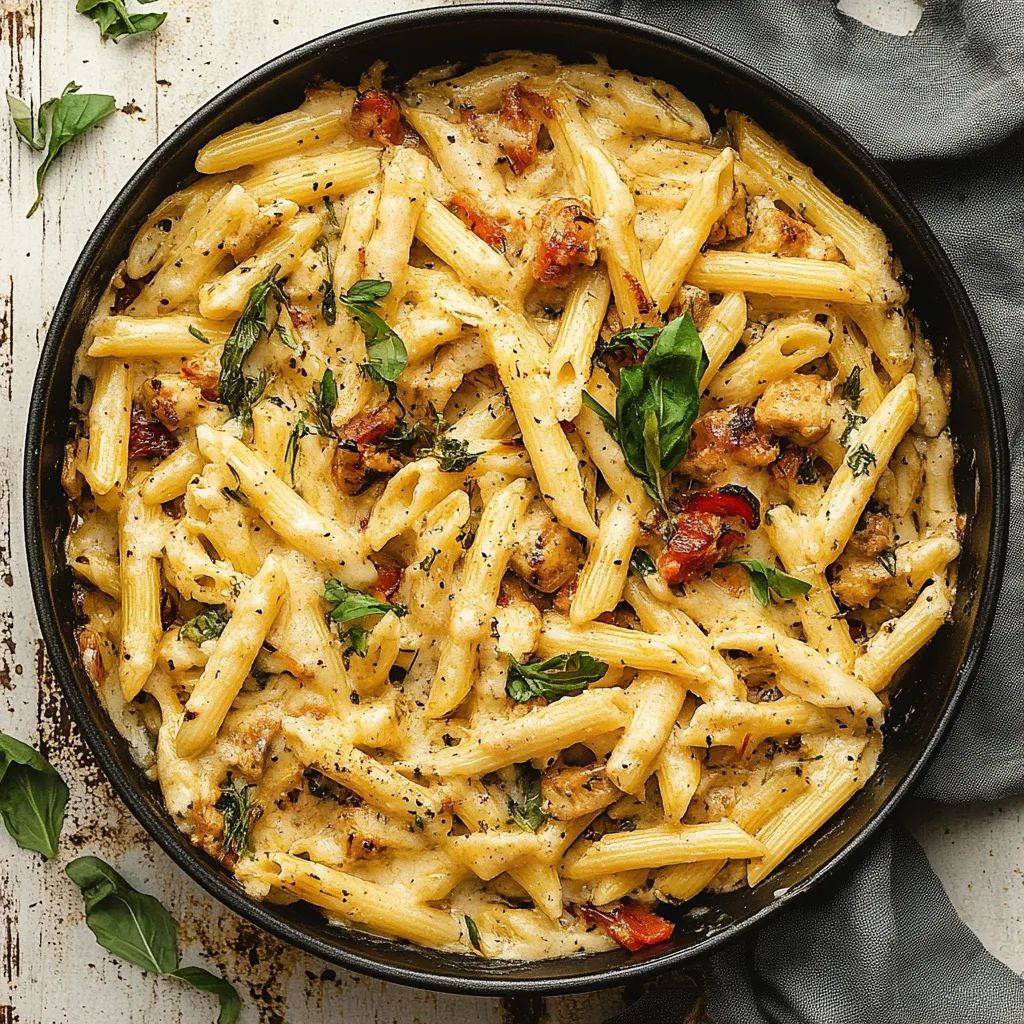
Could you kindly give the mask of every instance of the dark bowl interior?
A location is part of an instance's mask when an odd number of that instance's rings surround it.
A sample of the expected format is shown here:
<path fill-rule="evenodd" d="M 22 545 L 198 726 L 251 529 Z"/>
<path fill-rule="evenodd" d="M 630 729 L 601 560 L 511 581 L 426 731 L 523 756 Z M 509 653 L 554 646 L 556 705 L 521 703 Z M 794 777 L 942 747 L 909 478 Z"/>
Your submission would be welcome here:
<path fill-rule="evenodd" d="M 159 844 L 202 886 L 249 920 L 338 965 L 407 984 L 467 993 L 564 992 L 617 984 L 684 961 L 726 941 L 794 899 L 832 871 L 876 828 L 918 774 L 948 723 L 979 656 L 994 608 L 1005 542 L 1008 481 L 1005 429 L 994 371 L 973 311 L 957 277 L 921 218 L 870 156 L 837 126 L 788 92 L 722 53 L 630 22 L 551 7 L 498 5 L 440 9 L 387 18 L 324 36 L 272 61 L 225 90 L 171 135 L 135 174 L 101 220 L 73 271 L 55 312 L 40 363 L 30 415 L 25 471 L 26 530 L 32 585 L 44 635 L 60 684 L 87 740 L 117 791 Z M 674 940 L 645 953 L 619 951 L 537 963 L 491 963 L 327 927 L 309 908 L 265 905 L 249 900 L 224 870 L 191 847 L 165 814 L 158 791 L 139 774 L 77 661 L 70 573 L 61 555 L 68 519 L 59 480 L 63 446 L 68 431 L 72 360 L 83 326 L 145 214 L 190 176 L 198 147 L 241 121 L 260 120 L 298 105 L 308 81 L 319 75 L 351 84 L 374 59 L 385 58 L 398 78 L 442 61 L 472 62 L 486 52 L 513 47 L 544 50 L 572 59 L 603 52 L 614 64 L 672 81 L 701 106 L 744 110 L 785 141 L 843 197 L 878 223 L 891 240 L 913 284 L 913 307 L 954 377 L 953 426 L 959 449 L 956 480 L 960 508 L 969 513 L 954 618 L 914 663 L 892 701 L 881 764 L 870 784 L 775 873 L 758 887 L 704 900 L 700 911 L 679 914 Z"/>

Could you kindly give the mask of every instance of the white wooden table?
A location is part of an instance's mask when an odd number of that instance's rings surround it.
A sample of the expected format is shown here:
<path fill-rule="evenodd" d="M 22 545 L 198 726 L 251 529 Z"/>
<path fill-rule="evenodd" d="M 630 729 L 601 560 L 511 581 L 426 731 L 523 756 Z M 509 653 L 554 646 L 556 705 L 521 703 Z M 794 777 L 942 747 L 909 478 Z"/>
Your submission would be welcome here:
<path fill-rule="evenodd" d="M 505 1001 L 431 995 L 340 972 L 257 931 L 204 895 L 146 836 L 116 799 L 78 737 L 49 670 L 31 605 L 23 548 L 20 496 L 23 428 L 37 353 L 66 275 L 101 212 L 143 157 L 195 108 L 241 74 L 311 36 L 374 15 L 430 5 L 419 0 L 247 1 L 177 0 L 160 5 L 171 14 L 157 35 L 101 44 L 96 26 L 74 11 L 74 0 L 0 0 L 4 87 L 38 103 L 74 79 L 87 91 L 114 93 L 120 110 L 61 156 L 50 173 L 43 207 L 31 221 L 23 216 L 33 199 L 36 158 L 15 136 L 5 115 L 0 118 L 0 375 L 0 728 L 40 745 L 72 785 L 70 813 L 59 861 L 47 864 L 0 836 L 0 1024 L 109 1024 L 213 1021 L 213 1000 L 174 981 L 150 977 L 105 955 L 84 925 L 80 893 L 63 874 L 64 863 L 84 850 L 110 859 L 137 885 L 160 896 L 179 921 L 184 963 L 205 963 L 237 982 L 245 1003 L 242 1022 L 445 1022 L 470 1018 L 482 1024 L 517 1021 L 598 1022 L 622 1005 L 622 993 L 614 991 L 575 998 Z M 1023 801 L 963 809 L 910 808 L 905 817 L 921 840 L 961 914 L 994 953 L 1017 970 L 1024 968 Z M 842 0 L 841 8 L 882 29 L 908 32 L 920 14 L 917 0 Z"/>

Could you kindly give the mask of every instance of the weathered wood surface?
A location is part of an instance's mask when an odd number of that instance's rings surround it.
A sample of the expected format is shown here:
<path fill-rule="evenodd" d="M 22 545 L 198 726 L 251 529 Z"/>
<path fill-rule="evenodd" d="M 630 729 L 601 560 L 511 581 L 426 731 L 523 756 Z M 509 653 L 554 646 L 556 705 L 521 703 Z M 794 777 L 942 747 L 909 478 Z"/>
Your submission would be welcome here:
<path fill-rule="evenodd" d="M 74 0 L 0 0 L 0 56 L 5 88 L 39 103 L 75 79 L 86 91 L 114 93 L 120 110 L 61 156 L 50 173 L 43 208 L 29 221 L 24 216 L 32 200 L 37 157 L 17 140 L 4 113 L 0 123 L 0 576 L 0 728 L 39 744 L 71 783 L 72 799 L 60 860 L 46 865 L 0 835 L 0 1024 L 111 1024 L 214 1020 L 212 999 L 173 981 L 150 977 L 103 954 L 84 925 L 79 892 L 62 873 L 66 861 L 86 850 L 111 859 L 136 885 L 160 895 L 179 921 L 184 963 L 206 963 L 237 983 L 246 1003 L 242 1022 L 442 1022 L 469 1019 L 485 1024 L 502 1021 L 598 1022 L 622 1006 L 620 990 L 573 998 L 505 1001 L 432 995 L 344 973 L 265 936 L 208 898 L 154 846 L 120 804 L 82 745 L 48 667 L 31 605 L 23 549 L 20 500 L 22 445 L 28 398 L 39 347 L 66 275 L 102 210 L 144 156 L 197 106 L 251 67 L 311 36 L 372 15 L 430 5 L 413 0 L 342 0 L 328 5 L 304 0 L 212 3 L 184 0 L 162 5 L 171 14 L 157 35 L 103 44 L 94 25 L 74 10 Z M 1019 804 L 919 816 L 918 829 L 961 911 L 994 951 L 1019 970 L 1024 964 L 1020 925 L 1023 909 Z M 876 26 L 907 30 L 915 18 L 914 0 L 897 3 L 902 21 L 886 20 L 886 3 L 844 0 L 843 9 L 864 14 Z"/>

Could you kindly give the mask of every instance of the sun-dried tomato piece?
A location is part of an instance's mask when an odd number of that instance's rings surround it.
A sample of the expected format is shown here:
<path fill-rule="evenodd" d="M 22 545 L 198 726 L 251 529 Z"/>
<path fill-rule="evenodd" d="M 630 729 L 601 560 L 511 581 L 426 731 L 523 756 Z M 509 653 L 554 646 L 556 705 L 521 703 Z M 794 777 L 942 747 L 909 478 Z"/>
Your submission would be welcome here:
<path fill-rule="evenodd" d="M 635 276 L 628 272 L 624 272 L 624 276 L 628 285 L 633 293 L 638 308 L 638 312 L 642 314 L 650 312 L 653 308 L 653 303 L 641 284 Z"/>
<path fill-rule="evenodd" d="M 377 563 L 377 582 L 370 592 L 381 600 L 390 601 L 400 586 L 403 574 L 403 568 L 395 563 Z"/>
<path fill-rule="evenodd" d="M 398 411 L 393 403 L 388 402 L 378 406 L 346 423 L 342 430 L 343 437 L 361 446 L 372 445 L 384 438 L 395 426 L 398 420 Z"/>
<path fill-rule="evenodd" d="M 178 442 L 174 435 L 160 422 L 148 420 L 142 408 L 138 404 L 133 404 L 131 412 L 129 443 L 129 458 L 166 457 L 178 448 Z"/>
<path fill-rule="evenodd" d="M 744 486 L 729 484 L 721 487 L 689 494 L 682 500 L 681 507 L 684 512 L 696 512 L 711 513 L 721 517 L 740 517 L 750 529 L 756 529 L 760 523 L 760 501 Z"/>
<path fill-rule="evenodd" d="M 495 140 L 515 173 L 521 174 L 536 162 L 539 131 L 543 120 L 553 118 L 555 112 L 544 97 L 518 83 L 503 90 Z"/>
<path fill-rule="evenodd" d="M 537 217 L 539 244 L 533 263 L 533 275 L 538 282 L 549 284 L 563 283 L 579 266 L 592 266 L 597 257 L 596 240 L 596 221 L 589 211 L 576 199 L 557 199 L 542 207 Z"/>
<path fill-rule="evenodd" d="M 398 101 L 393 95 L 382 90 L 371 89 L 359 96 L 353 106 L 350 122 L 351 128 L 355 133 L 377 141 L 387 142 L 392 145 L 417 146 L 422 141 L 413 128 L 404 122 Z"/>
<path fill-rule="evenodd" d="M 625 899 L 608 905 L 599 909 L 589 904 L 581 905 L 578 910 L 587 922 L 597 925 L 619 944 L 631 951 L 663 942 L 671 938 L 674 930 L 674 924 L 631 900 Z"/>
<path fill-rule="evenodd" d="M 674 585 L 694 579 L 711 570 L 724 554 L 741 539 L 742 534 L 725 526 L 721 516 L 708 511 L 692 511 L 682 513 L 675 522 L 675 529 L 667 547 L 657 559 L 657 569 L 668 584 Z"/>
<path fill-rule="evenodd" d="M 462 222 L 466 227 L 491 247 L 503 253 L 506 251 L 507 240 L 504 229 L 498 219 L 475 208 L 461 195 L 454 195 L 448 204 L 449 208 Z"/>

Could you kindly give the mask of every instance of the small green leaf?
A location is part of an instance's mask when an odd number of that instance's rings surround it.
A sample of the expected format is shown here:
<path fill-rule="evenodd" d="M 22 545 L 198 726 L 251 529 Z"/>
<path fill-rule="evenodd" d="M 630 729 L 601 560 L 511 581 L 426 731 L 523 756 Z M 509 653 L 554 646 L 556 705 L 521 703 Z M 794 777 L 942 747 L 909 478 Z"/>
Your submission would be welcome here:
<path fill-rule="evenodd" d="M 595 349 L 595 355 L 600 356 L 612 351 L 633 348 L 646 352 L 651 348 L 661 332 L 662 328 L 639 325 L 635 325 L 617 333 L 606 341 L 599 339 Z"/>
<path fill-rule="evenodd" d="M 209 640 L 216 639 L 220 637 L 230 618 L 230 614 L 224 605 L 211 606 L 182 625 L 179 630 L 179 637 L 199 645 Z"/>
<path fill-rule="evenodd" d="M 320 382 L 315 382 L 309 392 L 309 401 L 313 407 L 319 433 L 325 436 L 331 436 L 334 432 L 332 416 L 337 404 L 338 393 L 336 381 L 332 370 L 326 368 Z"/>
<path fill-rule="evenodd" d="M 656 564 L 649 554 L 641 548 L 634 548 L 629 564 L 629 575 L 648 576 L 655 574 L 657 570 Z"/>
<path fill-rule="evenodd" d="M 855 477 L 868 476 L 877 463 L 877 457 L 873 451 L 863 444 L 859 444 L 847 454 L 846 462 Z"/>
<path fill-rule="evenodd" d="M 437 557 L 441 553 L 439 549 L 435 548 L 431 548 L 431 551 L 418 563 L 418 567 L 425 572 L 429 571 Z"/>
<path fill-rule="evenodd" d="M 894 547 L 888 547 L 877 554 L 877 560 L 890 576 L 896 577 L 897 573 L 897 555 Z"/>
<path fill-rule="evenodd" d="M 840 444 L 845 448 L 854 434 L 868 419 L 864 416 L 853 412 L 848 409 L 844 411 L 844 417 L 846 421 L 846 425 L 840 439 Z"/>
<path fill-rule="evenodd" d="M 478 952 L 482 952 L 480 937 L 478 928 L 472 917 L 465 915 L 464 918 L 470 943 Z"/>
<path fill-rule="evenodd" d="M 223 843 L 225 851 L 240 856 L 251 856 L 253 852 L 250 834 L 251 828 L 262 815 L 263 809 L 261 805 L 252 803 L 252 796 L 256 789 L 256 785 L 246 785 L 240 782 L 229 772 L 225 780 L 220 783 L 221 795 L 214 806 L 224 817 L 224 830 Z"/>
<path fill-rule="evenodd" d="M 511 822 L 523 830 L 536 833 L 548 818 L 543 809 L 543 801 L 541 787 L 540 773 L 530 765 L 517 765 L 519 772 L 519 785 L 522 792 L 522 801 L 517 801 L 510 797 L 508 801 L 508 809 Z"/>
<path fill-rule="evenodd" d="M 407 364 L 407 351 L 403 341 L 379 314 L 378 300 L 386 296 L 391 290 L 391 282 L 367 279 L 356 282 L 347 292 L 339 292 L 336 297 L 337 301 L 343 304 L 359 325 L 364 335 L 368 358 L 365 368 L 368 375 L 376 382 L 385 385 L 396 382 Z"/>
<path fill-rule="evenodd" d="M 274 329 L 282 343 L 288 348 L 294 351 L 299 351 L 300 347 L 289 324 L 285 322 L 285 319 L 279 317 L 275 325 Z"/>
<path fill-rule="evenodd" d="M 56 856 L 59 837 L 63 826 L 68 798 L 68 788 L 59 774 L 41 754 L 33 748 L 10 736 L 0 733 L 0 814 L 8 831 L 19 847 L 39 852 L 49 860 Z"/>
<path fill-rule="evenodd" d="M 780 599 L 789 599 L 807 594 L 811 589 L 811 584 L 797 577 L 788 574 L 767 563 L 751 559 L 740 559 L 735 563 L 744 567 L 750 575 L 752 592 L 761 605 L 768 606 L 771 602 L 772 590 Z"/>
<path fill-rule="evenodd" d="M 587 392 L 583 390 L 582 395 L 582 403 L 599 417 L 613 439 L 618 440 L 618 426 L 614 416 L 609 413 L 597 400 Z"/>
<path fill-rule="evenodd" d="M 171 972 L 173 976 L 182 980 L 198 990 L 215 994 L 219 1001 L 219 1012 L 216 1024 L 235 1024 L 241 1012 L 241 1001 L 236 989 L 224 979 L 200 967 L 183 967 Z"/>
<path fill-rule="evenodd" d="M 511 655 L 507 655 L 508 661 L 506 692 L 516 703 L 524 703 L 539 697 L 550 702 L 584 689 L 591 683 L 601 680 L 609 670 L 607 664 L 596 660 L 586 652 L 579 651 L 571 654 L 557 655 L 542 662 L 530 664 L 521 663 Z"/>
<path fill-rule="evenodd" d="M 366 628 L 359 626 L 353 626 L 344 633 L 348 642 L 347 654 L 354 654 L 364 659 L 368 653 L 368 643 L 370 632 Z"/>
<path fill-rule="evenodd" d="M 166 13 L 143 14 L 130 14 L 127 9 L 123 0 L 78 0 L 75 11 L 85 14 L 98 24 L 102 40 L 110 39 L 116 42 L 120 36 L 155 31 L 167 17 Z M 155 2 L 155 0 L 140 0 L 141 3 Z"/>
<path fill-rule="evenodd" d="M 190 324 L 188 328 L 189 333 L 198 340 L 205 344 L 210 345 L 211 341 L 199 328 L 192 324 Z"/>
<path fill-rule="evenodd" d="M 160 974 L 172 973 L 178 966 L 177 936 L 175 923 L 163 905 L 154 897 L 135 890 L 112 867 L 95 857 L 85 856 L 72 861 L 67 867 L 67 874 L 83 892 L 87 924 L 101 946 L 118 958 L 126 960 L 145 970 Z"/>
<path fill-rule="evenodd" d="M 298 416 L 287 441 L 284 457 L 284 461 L 290 468 L 291 482 L 294 487 L 297 461 L 300 450 L 299 443 L 301 439 L 311 433 L 312 429 L 307 423 L 307 413 L 303 410 Z"/>
<path fill-rule="evenodd" d="M 861 381 L 861 369 L 859 365 L 854 367 L 847 378 L 844 382 L 840 391 L 840 395 L 841 399 L 849 404 L 854 409 L 858 409 L 862 392 Z"/>
<path fill-rule="evenodd" d="M 14 94 L 7 92 L 7 101 L 10 113 L 16 129 L 21 138 L 34 150 L 41 151 L 45 145 L 45 130 L 37 130 L 30 106 Z"/>
<path fill-rule="evenodd" d="M 379 600 L 370 595 L 349 587 L 334 578 L 326 581 L 323 599 L 333 606 L 330 615 L 331 620 L 341 625 L 371 615 L 380 615 L 392 612 L 400 617 L 406 615 L 406 608 L 402 605 Z"/>

